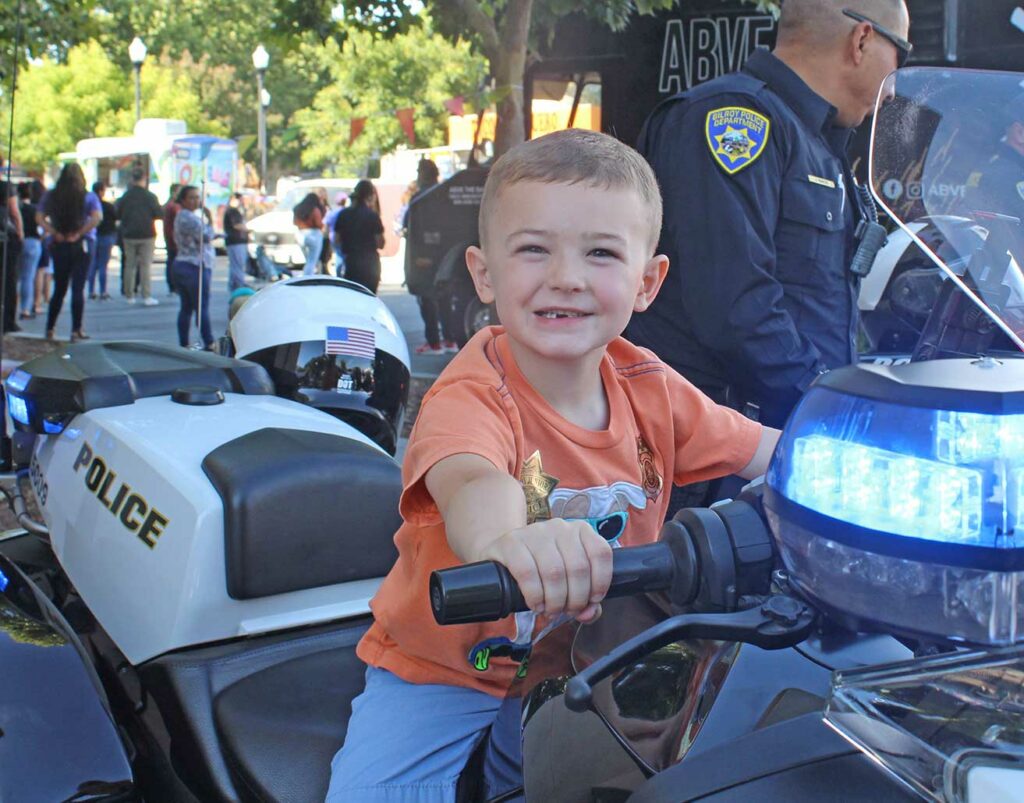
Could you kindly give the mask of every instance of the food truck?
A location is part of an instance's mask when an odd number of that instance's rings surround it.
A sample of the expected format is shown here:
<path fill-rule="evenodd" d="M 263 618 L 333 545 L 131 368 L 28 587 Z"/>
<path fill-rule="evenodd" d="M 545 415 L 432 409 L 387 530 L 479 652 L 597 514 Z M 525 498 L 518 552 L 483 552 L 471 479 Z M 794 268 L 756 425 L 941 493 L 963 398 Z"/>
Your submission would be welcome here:
<path fill-rule="evenodd" d="M 111 190 L 113 197 L 119 196 L 130 184 L 133 168 L 141 167 L 148 172 L 150 189 L 163 203 L 168 198 L 172 184 L 193 184 L 201 188 L 205 177 L 206 206 L 210 209 L 218 229 L 229 200 L 236 187 L 238 148 L 234 140 L 203 134 L 190 134 L 184 121 L 168 119 L 142 119 L 136 123 L 133 136 L 92 138 L 78 141 L 75 152 L 61 154 L 61 162 L 76 161 L 82 166 L 88 184 L 102 180 Z"/>

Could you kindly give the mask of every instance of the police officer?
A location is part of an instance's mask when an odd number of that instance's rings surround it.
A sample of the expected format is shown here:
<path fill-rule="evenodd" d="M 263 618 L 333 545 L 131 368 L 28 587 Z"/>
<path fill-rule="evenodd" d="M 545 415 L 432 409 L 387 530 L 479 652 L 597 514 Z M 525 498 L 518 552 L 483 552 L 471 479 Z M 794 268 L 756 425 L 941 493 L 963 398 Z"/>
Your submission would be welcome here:
<path fill-rule="evenodd" d="M 884 78 L 907 59 L 909 16 L 903 0 L 786 0 L 781 11 L 776 50 L 753 52 L 744 68 L 671 98 L 653 111 L 641 134 L 639 149 L 654 167 L 664 195 L 665 217 L 659 248 L 671 261 L 667 280 L 650 310 L 633 318 L 626 336 L 651 349 L 717 401 L 727 403 L 773 426 L 781 426 L 797 400 L 820 373 L 855 361 L 858 280 L 847 269 L 857 245 L 855 230 L 867 211 L 853 180 L 846 152 L 853 130 L 871 112 Z"/>
<path fill-rule="evenodd" d="M 968 194 L 968 204 L 973 211 L 991 212 L 1024 219 L 1024 93 L 1015 97 L 1007 106 L 1005 120 L 1005 135 L 1000 141 L 992 158 L 977 177 L 971 176 L 977 186 Z"/>

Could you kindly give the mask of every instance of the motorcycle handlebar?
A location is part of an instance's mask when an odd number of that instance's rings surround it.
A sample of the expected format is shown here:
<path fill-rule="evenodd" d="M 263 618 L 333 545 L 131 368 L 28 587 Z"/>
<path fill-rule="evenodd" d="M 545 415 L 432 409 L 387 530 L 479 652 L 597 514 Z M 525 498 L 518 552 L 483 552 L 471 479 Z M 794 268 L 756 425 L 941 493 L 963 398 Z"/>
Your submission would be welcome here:
<path fill-rule="evenodd" d="M 432 572 L 430 580 L 430 599 L 435 620 L 442 625 L 492 621 L 529 609 L 516 582 L 506 567 L 491 561 L 484 561 Z M 612 580 L 607 597 L 624 596 L 646 592 L 666 590 L 672 585 L 676 569 L 676 562 L 672 549 L 667 543 L 659 542 L 641 546 L 616 549 L 613 553 Z"/>

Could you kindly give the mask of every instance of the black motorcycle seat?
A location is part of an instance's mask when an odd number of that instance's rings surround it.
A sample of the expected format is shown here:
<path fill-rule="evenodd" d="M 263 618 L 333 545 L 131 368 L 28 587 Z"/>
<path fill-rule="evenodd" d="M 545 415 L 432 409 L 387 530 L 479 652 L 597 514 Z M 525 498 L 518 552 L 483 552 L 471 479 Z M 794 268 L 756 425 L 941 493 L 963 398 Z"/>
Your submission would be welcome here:
<path fill-rule="evenodd" d="M 276 665 L 247 677 L 221 692 L 214 701 L 214 717 L 224 756 L 239 792 L 255 800 L 304 803 L 323 800 L 329 784 L 331 759 L 343 743 L 353 700 L 363 690 L 365 666 L 355 655 L 355 646 L 351 645 L 318 652 Z"/>
<path fill-rule="evenodd" d="M 398 512 L 402 473 L 397 463 L 381 450 L 352 438 L 318 432 L 272 427 L 251 432 L 217 447 L 205 457 L 201 466 L 223 501 L 226 587 L 233 599 L 248 599 L 384 576 L 398 556 L 392 539 L 402 521 Z"/>

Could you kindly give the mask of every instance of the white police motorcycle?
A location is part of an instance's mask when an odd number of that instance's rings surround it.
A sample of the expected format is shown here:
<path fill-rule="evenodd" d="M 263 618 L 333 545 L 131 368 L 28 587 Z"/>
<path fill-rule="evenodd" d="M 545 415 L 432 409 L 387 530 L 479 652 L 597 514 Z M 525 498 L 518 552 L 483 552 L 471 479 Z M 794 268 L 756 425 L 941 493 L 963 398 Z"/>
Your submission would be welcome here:
<path fill-rule="evenodd" d="M 654 546 L 617 550 L 615 594 L 598 625 L 578 631 L 568 655 L 576 677 L 542 677 L 539 666 L 525 672 L 524 778 L 527 800 L 602 801 L 893 799 L 1020 801 L 1024 763 L 1022 584 L 1024 549 L 1015 532 L 1024 510 L 1024 361 L 979 357 L 973 347 L 996 332 L 1024 349 L 1024 292 L 1018 292 L 1024 237 L 1019 218 L 996 210 L 977 210 L 984 237 L 947 272 L 950 302 L 931 333 L 938 354 L 969 353 L 954 359 L 834 371 L 815 385 L 790 419 L 765 484 L 727 505 L 681 512 Z M 289 372 L 310 361 L 268 358 L 267 366 L 136 345 L 87 344 L 29 363 L 7 381 L 8 405 L 21 430 L 34 434 L 28 480 L 44 515 L 47 532 L 0 542 L 0 656 L 6 679 L 0 711 L 0 795 L 12 799 L 317 800 L 326 790 L 330 758 L 342 741 L 350 703 L 363 683 L 354 645 L 369 622 L 366 601 L 391 560 L 398 491 L 397 467 L 382 450 L 331 415 L 295 404 L 301 381 L 278 398 L 267 368 Z M 910 69 L 895 76 L 897 100 L 877 113 L 872 178 L 915 169 L 922 182 L 957 153 L 957 169 L 982 157 L 973 138 L 958 151 L 959 133 L 1017 93 L 1020 76 Z M 438 574 L 429 593 L 439 622 L 500 617 L 522 605 L 508 576 L 491 563 Z M 463 776 L 462 798 L 478 799 L 473 764 Z M 308 375 L 336 381 L 330 367 L 317 362 Z M 964 298 L 985 317 L 958 315 Z"/>
<path fill-rule="evenodd" d="M 7 378 L 6 392 L 23 479 L 6 491 L 31 534 L 7 538 L 0 547 L 0 662 L 8 674 L 0 720 L 0 798 L 14 800 L 163 800 L 312 799 L 326 791 L 326 766 L 341 743 L 349 702 L 362 686 L 353 647 L 370 622 L 368 602 L 393 561 L 401 471 L 393 459 L 409 387 L 408 350 L 396 321 L 379 299 L 351 281 L 312 276 L 277 283 L 259 292 L 232 322 L 233 341 L 251 361 L 137 342 L 75 344 L 27 363 Z M 33 522 L 25 510 L 22 488 L 30 487 L 46 525 Z"/>

